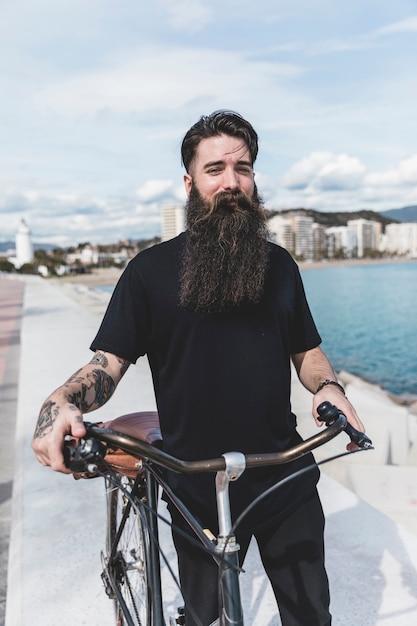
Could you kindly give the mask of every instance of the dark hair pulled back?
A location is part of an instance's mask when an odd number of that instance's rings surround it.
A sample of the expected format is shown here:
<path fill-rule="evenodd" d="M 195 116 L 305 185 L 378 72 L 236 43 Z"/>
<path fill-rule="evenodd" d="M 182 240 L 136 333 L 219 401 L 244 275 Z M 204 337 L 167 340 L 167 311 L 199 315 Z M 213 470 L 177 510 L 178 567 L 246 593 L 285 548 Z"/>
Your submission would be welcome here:
<path fill-rule="evenodd" d="M 247 145 L 250 153 L 252 164 L 255 162 L 258 152 L 258 138 L 257 134 L 250 123 L 246 120 L 237 112 L 226 110 L 218 110 L 206 116 L 201 116 L 199 120 L 188 130 L 182 142 L 181 151 L 182 162 L 187 173 L 194 158 L 199 144 L 203 139 L 223 134 L 242 139 Z"/>

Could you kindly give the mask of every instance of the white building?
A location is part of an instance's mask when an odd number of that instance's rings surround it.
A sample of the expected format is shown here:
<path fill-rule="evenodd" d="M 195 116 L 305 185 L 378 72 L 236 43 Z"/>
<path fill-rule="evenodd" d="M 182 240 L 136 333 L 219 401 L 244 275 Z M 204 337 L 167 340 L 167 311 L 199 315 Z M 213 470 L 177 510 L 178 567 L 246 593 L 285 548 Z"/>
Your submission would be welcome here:
<path fill-rule="evenodd" d="M 417 258 L 417 223 L 391 223 L 386 226 L 384 239 L 383 250 L 389 254 L 394 254 L 402 256 L 408 256 L 413 258 Z"/>
<path fill-rule="evenodd" d="M 328 250 L 330 258 L 335 256 L 338 252 L 342 252 L 344 257 L 351 258 L 356 251 L 357 245 L 357 240 L 356 229 L 352 229 L 345 226 L 334 226 L 326 229 L 326 233 L 328 238 Z"/>
<path fill-rule="evenodd" d="M 293 229 L 293 225 L 290 219 L 284 217 L 279 215 L 275 215 L 268 220 L 268 228 L 270 235 L 271 241 L 281 246 L 289 251 L 294 251 L 295 247 L 295 239 Z"/>
<path fill-rule="evenodd" d="M 77 251 L 67 254 L 67 261 L 70 265 L 79 264 L 86 267 L 98 264 L 99 260 L 99 256 L 98 247 L 93 244 L 87 244 Z"/>
<path fill-rule="evenodd" d="M 314 222 L 312 226 L 313 236 L 313 258 L 316 260 L 321 259 L 327 255 L 327 241 L 326 228 L 322 225 Z"/>
<path fill-rule="evenodd" d="M 301 257 L 307 260 L 313 259 L 313 225 L 314 221 L 313 218 L 297 215 L 291 218 L 295 235 L 295 253 L 297 257 Z"/>
<path fill-rule="evenodd" d="M 162 235 L 161 240 L 166 241 L 175 237 L 185 230 L 185 209 L 183 205 L 168 205 L 162 208 Z"/>
<path fill-rule="evenodd" d="M 25 220 L 23 218 L 19 221 L 15 237 L 15 256 L 8 257 L 8 260 L 18 269 L 25 264 L 33 263 L 34 258 L 33 247 L 29 228 Z"/>
<path fill-rule="evenodd" d="M 355 232 L 357 240 L 357 257 L 362 258 L 368 251 L 377 249 L 377 230 L 375 227 L 376 222 L 375 222 L 361 218 L 354 220 L 349 220 L 347 224 L 348 228 Z"/>

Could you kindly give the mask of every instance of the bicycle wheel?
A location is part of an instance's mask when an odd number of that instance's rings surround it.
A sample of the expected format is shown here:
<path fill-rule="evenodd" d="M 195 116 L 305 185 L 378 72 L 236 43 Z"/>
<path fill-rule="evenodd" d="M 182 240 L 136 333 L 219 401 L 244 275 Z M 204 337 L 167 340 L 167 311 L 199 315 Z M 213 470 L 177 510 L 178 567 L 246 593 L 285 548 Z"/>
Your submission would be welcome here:
<path fill-rule="evenodd" d="M 108 593 L 115 600 L 116 626 L 151 626 L 152 622 L 151 607 L 151 591 L 148 574 L 149 562 L 149 535 L 145 510 L 140 507 L 140 498 L 144 497 L 145 485 L 140 485 L 135 500 L 138 504 L 132 505 L 122 489 L 107 481 L 108 510 L 107 517 L 107 547 L 106 568 Z M 118 476 L 120 481 L 125 489 L 130 493 L 135 481 L 124 476 Z"/>

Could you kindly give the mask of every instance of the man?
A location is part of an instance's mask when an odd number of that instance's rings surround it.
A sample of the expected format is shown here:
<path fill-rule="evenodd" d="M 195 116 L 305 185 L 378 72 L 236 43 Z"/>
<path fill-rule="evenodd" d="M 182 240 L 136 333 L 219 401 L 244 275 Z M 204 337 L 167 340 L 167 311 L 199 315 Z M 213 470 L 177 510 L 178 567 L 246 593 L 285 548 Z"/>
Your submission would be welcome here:
<path fill-rule="evenodd" d="M 313 393 L 313 416 L 317 419 L 317 405 L 326 400 L 338 406 L 356 429 L 365 430 L 339 384 L 332 367 L 320 347 L 320 338 L 309 311 L 297 266 L 285 250 L 268 242 L 265 213 L 256 190 L 253 167 L 258 151 L 258 136 L 250 124 L 235 112 L 219 111 L 201 119 L 186 133 L 182 145 L 182 157 L 186 172 L 184 179 L 187 196 L 187 231 L 176 238 L 145 251 L 132 260 L 119 281 L 92 347 L 96 356 L 47 399 L 41 410 L 32 445 L 40 462 L 65 473 L 61 444 L 66 434 L 81 438 L 85 433 L 82 414 L 102 406 L 109 399 L 130 363 L 146 353 L 150 363 L 166 452 L 184 459 L 212 458 L 232 450 L 251 453 L 285 449 L 300 440 L 290 402 L 290 360 L 304 386 Z M 313 470 L 288 482 L 245 516 L 236 533 L 244 557 L 252 535 L 256 537 L 264 566 L 275 593 L 284 626 L 330 625 L 328 582 L 324 565 L 323 537 L 324 519 L 316 488 L 319 474 L 310 455 L 284 466 L 246 471 L 231 487 L 231 505 L 234 520 L 263 490 L 310 464 Z M 171 511 L 174 524 L 173 536 L 178 555 L 181 583 L 186 605 L 186 624 L 207 626 L 217 619 L 217 569 L 211 558 L 195 548 L 174 528 L 182 523 L 175 511 Z M 205 526 L 216 532 L 216 523 L 213 478 L 208 475 L 184 476 L 171 474 L 169 483 Z"/>

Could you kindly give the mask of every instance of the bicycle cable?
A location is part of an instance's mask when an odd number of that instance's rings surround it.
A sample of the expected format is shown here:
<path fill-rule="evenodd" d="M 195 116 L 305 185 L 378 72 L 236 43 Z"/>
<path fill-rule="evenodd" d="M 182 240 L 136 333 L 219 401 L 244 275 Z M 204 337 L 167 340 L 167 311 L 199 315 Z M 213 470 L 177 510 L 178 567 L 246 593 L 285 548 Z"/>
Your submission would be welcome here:
<path fill-rule="evenodd" d="M 237 527 L 248 514 L 260 501 L 292 480 L 310 471 L 311 471 L 324 464 L 359 452 L 365 452 L 374 448 L 360 448 L 353 451 L 346 451 L 322 460 L 323 461 L 315 462 L 308 466 L 300 469 L 279 481 L 266 490 L 250 503 L 239 516 L 232 526 L 232 536 L 236 531 Z M 231 534 L 227 539 L 231 538 Z"/>

